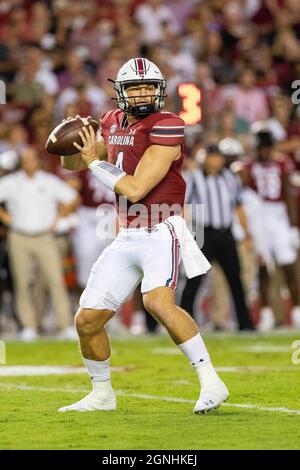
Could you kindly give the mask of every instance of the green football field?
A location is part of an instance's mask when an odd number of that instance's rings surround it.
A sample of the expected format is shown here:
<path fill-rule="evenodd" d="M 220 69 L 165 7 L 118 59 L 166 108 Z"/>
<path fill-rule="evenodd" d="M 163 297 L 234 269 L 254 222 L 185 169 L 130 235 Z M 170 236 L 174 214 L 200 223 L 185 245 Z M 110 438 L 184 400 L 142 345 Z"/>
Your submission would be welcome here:
<path fill-rule="evenodd" d="M 231 392 L 229 401 L 217 411 L 206 415 L 193 415 L 192 411 L 199 392 L 197 378 L 187 361 L 168 338 L 163 336 L 153 336 L 112 340 L 112 379 L 118 400 L 118 409 L 113 412 L 76 413 L 58 413 L 57 409 L 81 398 L 90 390 L 90 383 L 86 374 L 76 370 L 82 366 L 77 343 L 40 340 L 33 344 L 10 342 L 6 344 L 7 366 L 0 366 L 0 449 L 7 449 L 165 449 L 300 449 L 300 363 L 300 333 L 285 332 L 274 335 L 207 335 L 205 339 L 215 365 Z M 33 366 L 24 368 L 17 368 L 12 366 Z"/>

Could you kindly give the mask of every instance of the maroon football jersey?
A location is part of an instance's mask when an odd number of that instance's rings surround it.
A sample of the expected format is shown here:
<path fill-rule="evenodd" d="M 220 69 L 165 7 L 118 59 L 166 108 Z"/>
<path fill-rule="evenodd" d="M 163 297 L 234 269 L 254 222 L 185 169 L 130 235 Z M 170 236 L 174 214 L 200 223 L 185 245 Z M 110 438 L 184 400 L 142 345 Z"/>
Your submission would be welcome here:
<path fill-rule="evenodd" d="M 116 200 L 121 226 L 133 227 L 144 226 L 152 226 L 164 220 L 169 216 L 179 214 L 184 203 L 186 185 L 181 173 L 181 168 L 183 163 L 184 121 L 175 114 L 167 112 L 156 112 L 132 124 L 128 124 L 126 114 L 120 110 L 114 110 L 105 114 L 100 121 L 101 132 L 108 151 L 108 161 L 122 169 L 129 175 L 133 175 L 140 160 L 147 148 L 154 144 L 171 146 L 181 144 L 181 155 L 179 159 L 173 162 L 167 174 L 160 183 L 133 207 L 133 204 L 121 197 L 117 195 Z M 137 210 L 143 203 L 143 209 L 142 213 Z M 163 205 L 164 209 L 157 207 Z M 122 208 L 127 204 L 127 209 Z"/>
<path fill-rule="evenodd" d="M 247 164 L 246 169 L 247 167 L 251 187 L 260 195 L 263 200 L 276 202 L 281 201 L 285 201 L 286 199 L 284 192 L 284 181 L 287 174 L 294 170 L 294 163 L 289 159 L 281 161 L 272 160 L 264 163 L 257 161 L 252 161 Z"/>

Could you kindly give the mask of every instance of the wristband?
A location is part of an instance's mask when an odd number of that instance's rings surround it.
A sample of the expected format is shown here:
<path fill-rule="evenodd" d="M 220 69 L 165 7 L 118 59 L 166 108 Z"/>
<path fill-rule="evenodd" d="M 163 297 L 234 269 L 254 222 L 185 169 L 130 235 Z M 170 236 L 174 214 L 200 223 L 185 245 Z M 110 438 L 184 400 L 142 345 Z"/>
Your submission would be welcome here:
<path fill-rule="evenodd" d="M 94 160 L 88 165 L 93 174 L 102 182 L 105 186 L 113 191 L 116 184 L 122 177 L 127 175 L 126 173 L 114 165 L 106 161 Z"/>

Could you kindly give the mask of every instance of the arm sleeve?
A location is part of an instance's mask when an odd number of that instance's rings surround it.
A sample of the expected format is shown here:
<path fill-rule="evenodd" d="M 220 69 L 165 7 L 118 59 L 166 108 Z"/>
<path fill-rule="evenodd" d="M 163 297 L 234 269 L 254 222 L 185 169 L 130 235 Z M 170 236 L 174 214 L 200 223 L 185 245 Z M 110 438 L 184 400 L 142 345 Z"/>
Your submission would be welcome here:
<path fill-rule="evenodd" d="M 179 117 L 174 115 L 158 121 L 154 124 L 150 131 L 150 143 L 169 146 L 176 145 L 184 143 L 184 121 Z"/>

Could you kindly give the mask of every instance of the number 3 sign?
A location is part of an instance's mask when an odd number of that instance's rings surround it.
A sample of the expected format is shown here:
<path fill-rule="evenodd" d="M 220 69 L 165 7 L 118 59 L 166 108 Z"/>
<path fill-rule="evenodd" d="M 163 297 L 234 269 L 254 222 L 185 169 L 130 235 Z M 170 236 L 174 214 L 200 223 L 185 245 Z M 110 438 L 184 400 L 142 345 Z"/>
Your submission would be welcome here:
<path fill-rule="evenodd" d="M 201 92 L 199 88 L 195 84 L 191 83 L 180 83 L 178 87 L 178 91 L 179 95 L 182 99 L 182 110 L 178 115 L 184 120 L 186 125 L 194 125 L 200 122 L 202 118 L 201 101 Z"/>

